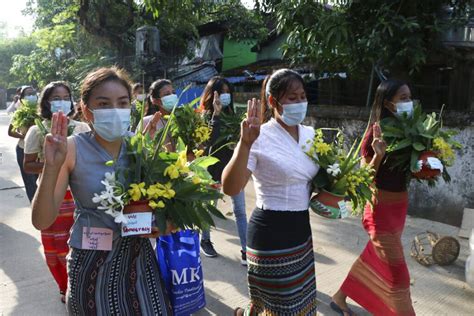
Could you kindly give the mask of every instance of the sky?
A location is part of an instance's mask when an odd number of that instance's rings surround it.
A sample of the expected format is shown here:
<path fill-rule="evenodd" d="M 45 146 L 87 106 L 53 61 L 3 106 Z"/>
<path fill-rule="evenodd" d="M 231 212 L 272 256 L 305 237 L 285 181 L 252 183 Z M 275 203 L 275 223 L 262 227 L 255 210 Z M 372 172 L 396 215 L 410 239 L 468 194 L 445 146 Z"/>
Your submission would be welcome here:
<path fill-rule="evenodd" d="M 0 22 L 6 22 L 8 26 L 8 32 L 7 36 L 11 38 L 19 36 L 19 28 L 23 28 L 26 34 L 31 32 L 34 21 L 33 16 L 24 16 L 21 12 L 26 6 L 27 0 L 0 0 Z"/>

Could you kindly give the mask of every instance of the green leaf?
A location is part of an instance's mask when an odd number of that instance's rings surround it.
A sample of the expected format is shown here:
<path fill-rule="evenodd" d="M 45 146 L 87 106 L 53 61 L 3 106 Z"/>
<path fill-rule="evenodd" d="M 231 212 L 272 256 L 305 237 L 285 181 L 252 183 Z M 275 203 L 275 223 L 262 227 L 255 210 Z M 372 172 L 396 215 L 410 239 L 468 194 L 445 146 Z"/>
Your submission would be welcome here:
<path fill-rule="evenodd" d="M 426 149 L 426 146 L 418 142 L 416 142 L 412 144 L 413 148 L 417 150 L 418 151 L 422 151 Z"/>
<path fill-rule="evenodd" d="M 411 139 L 407 138 L 405 138 L 395 144 L 390 150 L 391 151 L 395 151 L 400 150 L 404 148 L 408 147 L 412 145 L 412 143 Z"/>
<path fill-rule="evenodd" d="M 216 207 L 211 204 L 207 204 L 207 208 L 210 212 L 212 214 L 217 217 L 221 219 L 226 219 L 226 218 Z"/>
<path fill-rule="evenodd" d="M 204 157 L 200 157 L 191 162 L 190 167 L 193 166 L 197 166 L 202 168 L 206 168 L 219 162 L 219 159 L 211 156 L 202 156 Z"/>

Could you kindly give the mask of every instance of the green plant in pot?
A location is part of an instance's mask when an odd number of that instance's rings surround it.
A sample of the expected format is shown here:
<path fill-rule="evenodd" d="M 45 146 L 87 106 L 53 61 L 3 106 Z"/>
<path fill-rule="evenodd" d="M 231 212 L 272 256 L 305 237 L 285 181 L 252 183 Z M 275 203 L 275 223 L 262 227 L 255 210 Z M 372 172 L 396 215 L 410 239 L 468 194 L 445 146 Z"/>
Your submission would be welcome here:
<path fill-rule="evenodd" d="M 416 104 L 411 117 L 405 113 L 399 116 L 389 117 L 380 120 L 384 140 L 388 143 L 387 152 L 390 156 L 392 168 L 398 168 L 406 172 L 408 178 L 413 178 L 427 181 L 429 185 L 434 185 L 440 175 L 446 182 L 450 182 L 450 178 L 447 167 L 454 165 L 455 155 L 454 151 L 463 147 L 452 138 L 458 133 L 451 130 L 444 130 L 442 127 L 442 108 L 439 116 L 435 113 L 427 114 L 422 111 L 420 104 Z"/>

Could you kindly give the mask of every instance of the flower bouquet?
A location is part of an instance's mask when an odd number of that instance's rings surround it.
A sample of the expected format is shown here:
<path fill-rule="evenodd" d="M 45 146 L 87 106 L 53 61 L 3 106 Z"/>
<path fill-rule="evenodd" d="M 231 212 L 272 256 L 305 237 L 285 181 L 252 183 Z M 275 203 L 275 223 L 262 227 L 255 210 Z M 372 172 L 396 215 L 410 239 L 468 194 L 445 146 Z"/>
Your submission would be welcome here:
<path fill-rule="evenodd" d="M 333 218 L 347 217 L 348 213 L 345 200 L 347 199 L 352 202 L 352 213 L 356 214 L 367 202 L 371 203 L 371 199 L 373 192 L 373 169 L 368 166 L 360 166 L 361 157 L 358 156 L 360 145 L 356 147 L 357 141 L 353 144 L 349 151 L 345 150 L 343 133 L 337 129 L 317 129 L 313 140 L 307 143 L 311 146 L 306 154 L 316 163 L 321 167 L 312 182 L 313 187 L 318 189 L 320 192 L 311 199 L 310 206 L 314 212 L 324 217 Z M 324 137 L 323 130 L 332 130 L 337 132 L 335 141 L 330 143 L 324 141 Z"/>
<path fill-rule="evenodd" d="M 406 172 L 408 176 L 420 180 L 426 180 L 429 185 L 434 185 L 440 174 L 446 182 L 450 182 L 450 177 L 446 167 L 452 166 L 455 159 L 454 149 L 461 149 L 461 144 L 453 140 L 453 136 L 457 134 L 455 131 L 443 130 L 441 116 L 443 108 L 439 116 L 434 113 L 429 114 L 423 113 L 419 104 L 414 107 L 413 115 L 409 116 L 404 113 L 398 117 L 388 117 L 381 120 L 381 126 L 383 138 L 388 143 L 387 153 L 390 153 L 390 159 L 393 161 L 392 168 L 398 168 Z"/>
<path fill-rule="evenodd" d="M 211 215 L 221 218 L 225 218 L 212 203 L 223 195 L 213 187 L 214 183 L 211 176 L 207 171 L 207 167 L 217 162 L 216 158 L 208 156 L 199 156 L 201 152 L 195 151 L 196 159 L 191 162 L 187 161 L 187 148 L 182 141 L 178 141 L 175 151 L 169 151 L 163 144 L 173 119 L 174 108 L 164 129 L 156 132 L 152 139 L 149 134 L 142 134 L 142 128 L 134 135 L 126 138 L 127 152 L 129 163 L 127 168 L 122 168 L 110 160 L 107 164 L 115 167 L 115 172 L 107 173 L 103 182 L 105 189 L 99 194 L 95 194 L 92 201 L 99 204 L 98 209 L 103 210 L 115 218 L 115 222 L 122 223 L 122 236 L 148 234 L 152 233 L 152 217 L 156 219 L 157 226 L 160 232 L 164 233 L 171 227 L 178 229 L 207 229 L 215 224 Z M 143 108 L 141 118 L 143 121 Z"/>
<path fill-rule="evenodd" d="M 176 140 L 180 139 L 187 147 L 189 151 L 202 148 L 205 142 L 209 140 L 211 135 L 211 130 L 208 126 L 204 117 L 200 113 L 196 112 L 193 106 L 198 100 L 198 98 L 190 103 L 182 106 L 178 108 L 169 115 L 171 137 Z"/>
<path fill-rule="evenodd" d="M 27 131 L 31 126 L 35 124 L 35 119 L 39 118 L 39 115 L 37 113 L 37 104 L 33 102 L 30 102 L 26 100 L 22 100 L 22 105 L 14 112 L 12 120 L 12 126 L 16 129 L 20 131 L 24 136 Z"/>

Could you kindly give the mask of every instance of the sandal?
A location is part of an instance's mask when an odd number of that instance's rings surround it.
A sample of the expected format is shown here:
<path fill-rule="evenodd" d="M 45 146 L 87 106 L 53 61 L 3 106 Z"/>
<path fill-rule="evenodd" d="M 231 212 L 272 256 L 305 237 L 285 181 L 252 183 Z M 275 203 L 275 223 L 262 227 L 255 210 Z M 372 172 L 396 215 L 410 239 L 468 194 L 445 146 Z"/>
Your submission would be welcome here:
<path fill-rule="evenodd" d="M 234 316 L 243 316 L 245 312 L 245 310 L 243 308 L 239 307 L 238 307 L 234 309 Z"/>
<path fill-rule="evenodd" d="M 331 309 L 338 313 L 341 316 L 349 315 L 350 316 L 355 316 L 355 314 L 352 310 L 348 308 L 349 309 L 344 309 L 342 308 L 333 301 L 331 301 L 330 305 Z"/>
<path fill-rule="evenodd" d="M 63 304 L 67 303 L 66 302 L 65 292 L 61 291 L 60 292 L 60 299 Z"/>

